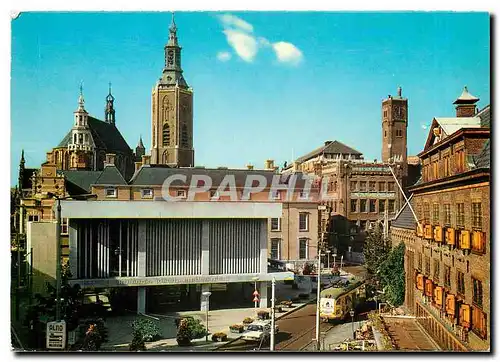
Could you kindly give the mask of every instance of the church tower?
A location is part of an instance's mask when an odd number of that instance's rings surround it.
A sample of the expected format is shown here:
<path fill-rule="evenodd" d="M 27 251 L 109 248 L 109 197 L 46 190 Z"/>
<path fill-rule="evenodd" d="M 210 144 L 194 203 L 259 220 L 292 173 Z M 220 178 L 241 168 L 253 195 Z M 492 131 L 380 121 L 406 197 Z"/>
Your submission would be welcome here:
<path fill-rule="evenodd" d="M 115 125 L 115 115 L 114 102 L 114 98 L 111 92 L 111 83 L 109 83 L 109 92 L 106 98 L 105 115 L 105 122 L 111 124 Z"/>
<path fill-rule="evenodd" d="M 402 90 L 400 86 L 397 92 L 397 96 L 390 96 L 382 101 L 382 161 L 385 163 L 392 163 L 394 162 L 401 163 L 404 170 L 404 175 L 406 175 L 407 163 L 407 131 L 408 109 L 408 102 L 407 98 L 402 97 Z"/>
<path fill-rule="evenodd" d="M 152 130 L 151 163 L 169 165 L 175 167 L 194 167 L 193 128 L 193 92 L 184 79 L 181 64 L 181 48 L 178 43 L 177 34 L 177 29 L 173 15 L 170 27 L 168 43 L 164 46 L 165 58 L 165 63 L 162 76 L 152 90 Z"/>

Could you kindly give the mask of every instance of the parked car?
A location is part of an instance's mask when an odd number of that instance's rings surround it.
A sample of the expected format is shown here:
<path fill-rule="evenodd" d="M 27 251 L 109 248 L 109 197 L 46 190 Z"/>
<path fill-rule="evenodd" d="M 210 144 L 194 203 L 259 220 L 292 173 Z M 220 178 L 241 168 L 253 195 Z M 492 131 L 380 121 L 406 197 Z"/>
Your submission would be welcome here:
<path fill-rule="evenodd" d="M 252 323 L 248 325 L 246 332 L 242 335 L 242 339 L 246 341 L 259 341 L 262 339 L 267 339 L 270 337 L 271 325 L 271 321 L 267 320 L 260 320 Z M 277 325 L 275 325 L 275 334 L 279 333 L 279 329 Z"/>

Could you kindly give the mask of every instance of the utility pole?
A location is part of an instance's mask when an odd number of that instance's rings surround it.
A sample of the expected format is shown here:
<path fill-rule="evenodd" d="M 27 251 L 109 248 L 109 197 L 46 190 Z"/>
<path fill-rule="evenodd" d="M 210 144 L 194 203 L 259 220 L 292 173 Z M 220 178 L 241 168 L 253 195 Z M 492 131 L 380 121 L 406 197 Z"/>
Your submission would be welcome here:
<path fill-rule="evenodd" d="M 272 279 L 272 283 L 271 304 L 271 309 L 272 307 L 271 314 L 271 318 L 270 345 L 270 351 L 274 351 L 275 343 L 275 277 L 273 277 Z"/>
<path fill-rule="evenodd" d="M 320 299 L 321 277 L 321 255 L 320 242 L 318 242 L 318 247 L 317 251 L 318 255 L 317 278 L 317 295 L 316 318 L 316 338 L 317 350 L 320 351 Z M 325 233 L 321 233 L 321 242 L 323 238 Z"/>

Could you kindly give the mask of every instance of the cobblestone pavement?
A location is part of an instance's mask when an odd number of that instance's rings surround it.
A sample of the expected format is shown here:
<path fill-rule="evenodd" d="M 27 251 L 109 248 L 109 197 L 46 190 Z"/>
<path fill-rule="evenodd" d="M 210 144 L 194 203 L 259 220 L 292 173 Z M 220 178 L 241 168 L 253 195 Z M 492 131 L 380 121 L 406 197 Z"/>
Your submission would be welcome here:
<path fill-rule="evenodd" d="M 384 323 L 386 324 L 389 335 L 395 344 L 398 350 L 415 351 L 433 351 L 440 350 L 434 341 L 425 333 L 422 330 L 417 324 L 416 320 L 412 318 L 398 318 L 384 317 Z"/>

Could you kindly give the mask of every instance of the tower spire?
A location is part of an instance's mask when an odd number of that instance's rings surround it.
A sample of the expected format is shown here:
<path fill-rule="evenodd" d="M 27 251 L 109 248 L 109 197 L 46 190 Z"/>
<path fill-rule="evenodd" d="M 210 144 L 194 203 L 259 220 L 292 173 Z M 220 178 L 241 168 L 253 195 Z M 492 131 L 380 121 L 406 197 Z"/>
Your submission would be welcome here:
<path fill-rule="evenodd" d="M 111 82 L 108 83 L 109 89 L 108 94 L 106 97 L 105 115 L 105 119 L 106 123 L 113 124 L 115 124 L 115 120 L 114 97 L 112 94 L 111 86 Z"/>
<path fill-rule="evenodd" d="M 78 100 L 78 111 L 85 111 L 84 104 L 85 102 L 83 92 L 83 81 L 80 82 L 80 86 L 79 88 L 80 92 Z"/>

